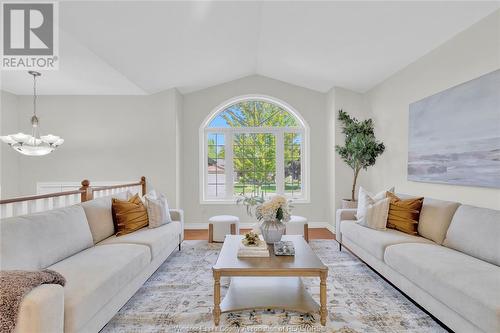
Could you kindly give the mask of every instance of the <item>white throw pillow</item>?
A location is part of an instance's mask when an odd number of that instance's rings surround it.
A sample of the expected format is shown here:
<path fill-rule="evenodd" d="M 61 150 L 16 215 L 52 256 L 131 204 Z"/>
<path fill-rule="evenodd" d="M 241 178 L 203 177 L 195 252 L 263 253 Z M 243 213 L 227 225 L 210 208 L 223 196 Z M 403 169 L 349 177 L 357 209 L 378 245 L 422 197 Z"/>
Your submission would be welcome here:
<path fill-rule="evenodd" d="M 147 209 L 149 221 L 149 228 L 155 228 L 160 226 L 172 222 L 166 198 L 161 193 L 158 197 L 155 193 L 149 193 L 144 196 L 145 201 L 145 205 Z"/>
<path fill-rule="evenodd" d="M 361 225 L 370 228 L 378 230 L 386 230 L 386 227 L 390 202 L 390 198 L 386 198 L 376 202 L 373 204 L 368 205 L 366 212 L 362 219 L 359 219 L 358 222 Z"/>
<path fill-rule="evenodd" d="M 170 211 L 169 207 L 168 202 L 164 194 L 160 194 L 159 198 L 162 200 L 163 200 L 165 210 L 166 218 L 167 223 L 172 222 L 171 215 L 170 216 Z"/>
<path fill-rule="evenodd" d="M 157 199 L 158 197 L 156 192 L 153 188 L 153 190 L 150 190 L 149 192 L 142 196 L 139 193 L 139 196 L 144 204 L 146 205 L 146 197 L 149 197 L 151 199 Z M 133 193 L 129 191 L 129 199 L 136 194 L 131 194 Z"/>
<path fill-rule="evenodd" d="M 385 199 L 387 197 L 386 192 L 394 192 L 394 187 L 391 187 L 390 189 L 374 194 L 371 193 L 360 186 L 358 196 L 358 205 L 356 215 L 357 220 L 363 219 L 365 215 L 369 205 L 373 205 L 378 201 Z"/>

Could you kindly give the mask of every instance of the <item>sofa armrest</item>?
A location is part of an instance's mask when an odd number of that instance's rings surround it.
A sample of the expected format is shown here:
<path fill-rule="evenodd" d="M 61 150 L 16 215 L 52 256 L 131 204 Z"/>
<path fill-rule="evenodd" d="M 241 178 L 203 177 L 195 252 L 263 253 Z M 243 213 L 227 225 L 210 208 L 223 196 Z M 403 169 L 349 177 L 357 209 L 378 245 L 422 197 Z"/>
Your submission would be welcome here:
<path fill-rule="evenodd" d="M 51 284 L 45 284 L 32 289 L 22 300 L 19 309 L 17 321 L 15 329 L 15 333 L 62 333 L 64 328 L 64 289 L 61 285 Z"/>
<path fill-rule="evenodd" d="M 184 239 L 184 211 L 181 209 L 171 209 L 169 210 L 170 212 L 171 218 L 173 221 L 177 221 L 180 222 L 181 226 L 181 230 L 180 241 L 181 243 Z"/>
<path fill-rule="evenodd" d="M 338 209 L 336 212 L 336 226 L 335 231 L 336 239 L 340 244 L 342 241 L 341 229 L 340 227 L 341 221 L 348 220 L 356 220 L 355 213 L 356 215 L 357 210 L 355 209 Z"/>

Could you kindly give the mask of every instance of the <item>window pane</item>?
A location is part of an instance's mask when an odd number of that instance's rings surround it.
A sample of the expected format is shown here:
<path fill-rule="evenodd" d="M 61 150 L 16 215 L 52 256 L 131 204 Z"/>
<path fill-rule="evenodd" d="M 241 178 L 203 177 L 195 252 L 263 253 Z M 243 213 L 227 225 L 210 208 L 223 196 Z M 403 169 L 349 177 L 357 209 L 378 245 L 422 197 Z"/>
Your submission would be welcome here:
<path fill-rule="evenodd" d="M 225 198 L 225 187 L 226 179 L 225 172 L 225 157 L 224 134 L 216 133 L 209 133 L 207 139 L 208 139 L 207 154 L 207 197 L 212 198 Z"/>
<path fill-rule="evenodd" d="M 259 100 L 247 100 L 235 103 L 223 109 L 215 115 L 207 127 L 211 133 L 207 133 L 206 153 L 204 157 L 207 164 L 207 177 L 205 197 L 213 199 L 226 199 L 226 182 L 231 180 L 234 194 L 258 195 L 262 194 L 277 193 L 276 174 L 280 180 L 279 188 L 280 194 L 284 188 L 285 194 L 298 198 L 304 193 L 302 189 L 302 162 L 304 143 L 302 134 L 296 132 L 303 126 L 299 119 L 290 111 L 275 103 Z M 278 135 L 284 135 L 284 141 L 280 147 L 276 147 Z M 277 155 L 282 159 L 278 163 L 282 169 L 276 170 Z M 224 142 L 229 136 L 231 142 Z M 225 160 L 229 154 L 232 160 Z M 230 169 L 232 174 L 225 175 Z M 251 130 L 258 127 L 262 129 Z"/>
<path fill-rule="evenodd" d="M 284 138 L 285 174 L 285 193 L 294 196 L 300 196 L 302 193 L 302 182 L 301 177 L 302 173 L 301 166 L 301 152 L 302 138 L 301 134 L 295 133 L 285 133 Z"/>
<path fill-rule="evenodd" d="M 249 134 L 238 134 L 234 136 L 233 149 L 234 158 L 233 163 L 235 175 L 234 180 L 234 194 L 240 194 L 258 195 L 276 192 L 275 175 L 276 171 L 275 150 L 275 135 L 266 133 L 251 133 Z"/>
<path fill-rule="evenodd" d="M 216 147 L 218 146 L 214 145 L 210 145 L 209 143 L 208 148 L 208 157 L 214 159 L 218 158 L 217 157 L 217 151 Z"/>
<path fill-rule="evenodd" d="M 225 157 L 225 146 L 221 145 L 218 145 L 216 149 L 217 158 L 219 158 L 220 160 L 220 158 L 224 159 Z"/>
<path fill-rule="evenodd" d="M 228 107 L 217 115 L 210 123 L 207 127 L 211 128 L 224 128 L 247 127 L 298 127 L 299 123 L 296 117 L 278 105 L 269 102 L 256 100 L 258 101 L 246 101 L 237 103 Z"/>

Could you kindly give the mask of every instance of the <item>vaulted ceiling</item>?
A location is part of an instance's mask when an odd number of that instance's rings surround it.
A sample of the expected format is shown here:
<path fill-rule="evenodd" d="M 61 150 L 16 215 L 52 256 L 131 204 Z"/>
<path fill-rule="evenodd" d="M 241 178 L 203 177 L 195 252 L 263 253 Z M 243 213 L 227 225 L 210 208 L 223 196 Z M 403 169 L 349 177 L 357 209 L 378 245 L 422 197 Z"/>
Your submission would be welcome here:
<path fill-rule="evenodd" d="M 262 75 L 323 92 L 336 85 L 361 92 L 368 90 L 388 77 L 499 8 L 499 2 L 460 1 L 454 2 L 413 2 L 339 1 L 335 2 L 291 1 L 261 2 L 219 1 L 183 2 L 137 1 L 115 2 L 62 1 L 60 5 L 60 70 L 45 72 L 39 85 L 40 94 L 149 94 L 175 87 L 185 93 L 253 74 Z M 2 89 L 18 94 L 31 94 L 31 79 L 25 72 L 3 71 L 2 76 Z"/>

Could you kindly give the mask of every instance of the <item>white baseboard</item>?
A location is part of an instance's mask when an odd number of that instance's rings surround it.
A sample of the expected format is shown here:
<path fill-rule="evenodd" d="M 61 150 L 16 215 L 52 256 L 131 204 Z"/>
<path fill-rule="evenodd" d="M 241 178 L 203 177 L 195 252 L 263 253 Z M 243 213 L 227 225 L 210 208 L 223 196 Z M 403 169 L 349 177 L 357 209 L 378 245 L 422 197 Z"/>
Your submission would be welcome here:
<path fill-rule="evenodd" d="M 328 228 L 328 223 L 326 222 L 308 222 L 309 229 L 310 228 Z"/>
<path fill-rule="evenodd" d="M 330 224 L 329 223 L 326 227 L 328 230 L 334 234 L 336 233 L 335 230 L 335 226 Z"/>
<path fill-rule="evenodd" d="M 184 225 L 184 229 L 186 230 L 201 229 L 208 229 L 208 223 L 185 223 Z M 309 228 L 326 228 L 331 231 L 333 232 L 332 225 L 326 222 L 308 222 Z M 247 222 L 243 223 L 240 223 L 240 228 L 243 229 L 250 229 L 254 227 L 256 223 L 257 222 Z"/>

